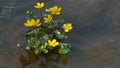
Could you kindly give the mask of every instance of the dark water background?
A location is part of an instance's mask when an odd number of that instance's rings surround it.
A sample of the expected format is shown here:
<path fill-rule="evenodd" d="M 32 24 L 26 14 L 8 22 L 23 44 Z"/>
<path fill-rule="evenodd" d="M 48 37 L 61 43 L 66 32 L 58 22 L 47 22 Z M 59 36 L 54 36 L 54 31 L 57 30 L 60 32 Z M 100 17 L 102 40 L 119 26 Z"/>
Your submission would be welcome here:
<path fill-rule="evenodd" d="M 69 38 L 65 41 L 67 42 L 71 44 L 72 44 L 72 48 L 71 52 L 67 55 L 61 56 L 59 56 L 55 54 L 51 54 L 48 56 L 43 56 L 39 57 L 39 58 L 22 50 L 23 49 L 18 49 L 16 46 L 17 43 L 20 43 L 24 47 L 24 43 L 22 34 L 28 29 L 22 24 L 25 22 L 25 12 L 28 10 L 34 10 L 33 6 L 36 2 L 41 0 L 1 0 L 0 1 L 0 68 L 120 68 L 120 0 L 42 0 L 46 3 L 46 7 L 57 5 L 63 7 L 63 12 L 61 16 L 60 17 L 65 19 L 67 23 L 68 22 L 72 22 L 73 24 L 74 29 L 69 33 Z M 27 57 L 27 59 L 23 56 L 29 57 L 29 60 Z"/>

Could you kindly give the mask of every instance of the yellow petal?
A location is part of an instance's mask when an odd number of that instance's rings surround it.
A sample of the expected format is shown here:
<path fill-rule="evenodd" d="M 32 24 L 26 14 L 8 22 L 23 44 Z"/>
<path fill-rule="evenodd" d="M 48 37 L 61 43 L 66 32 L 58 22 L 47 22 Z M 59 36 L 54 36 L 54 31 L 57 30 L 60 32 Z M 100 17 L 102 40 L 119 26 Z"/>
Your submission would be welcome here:
<path fill-rule="evenodd" d="M 35 19 L 31 19 L 31 22 L 35 22 Z"/>
<path fill-rule="evenodd" d="M 34 8 L 39 8 L 36 6 L 34 6 Z"/>
<path fill-rule="evenodd" d="M 48 43 L 51 43 L 51 40 L 48 40 Z"/>
<path fill-rule="evenodd" d="M 70 27 L 71 30 L 73 27 Z"/>
<path fill-rule="evenodd" d="M 32 25 L 29 23 L 24 23 L 25 26 L 31 27 Z"/>
<path fill-rule="evenodd" d="M 58 9 L 58 6 L 55 6 L 52 8 L 57 9 Z"/>
<path fill-rule="evenodd" d="M 27 20 L 27 23 L 30 23 L 30 20 Z"/>
<path fill-rule="evenodd" d="M 39 9 L 40 8 L 44 7 L 44 3 L 42 2 L 43 3 L 38 2 L 34 7 Z"/>
<path fill-rule="evenodd" d="M 53 39 L 52 42 L 56 42 L 56 39 Z"/>
<path fill-rule="evenodd" d="M 46 12 L 49 12 L 49 9 L 45 9 Z"/>
<path fill-rule="evenodd" d="M 37 19 L 36 22 L 39 23 L 40 21 L 40 19 Z"/>
<path fill-rule="evenodd" d="M 41 3 L 41 7 L 45 6 L 44 5 L 44 3 Z"/>
<path fill-rule="evenodd" d="M 58 45 L 60 43 L 58 42 L 57 41 L 55 45 Z"/>
<path fill-rule="evenodd" d="M 40 23 L 35 26 L 40 26 L 42 24 Z"/>
<path fill-rule="evenodd" d="M 68 23 L 69 28 L 71 26 L 73 25 Z"/>
<path fill-rule="evenodd" d="M 49 22 L 48 18 L 44 17 L 44 21 L 45 23 L 49 23 Z"/>
<path fill-rule="evenodd" d="M 49 13 L 47 16 L 48 17 L 44 17 L 44 21 L 45 23 L 49 23 L 52 19 L 52 17 Z"/>
<path fill-rule="evenodd" d="M 65 32 L 69 32 L 69 30 L 65 30 Z"/>
<path fill-rule="evenodd" d="M 61 13 L 61 12 L 57 12 L 56 15 L 62 14 Z"/>
<path fill-rule="evenodd" d="M 66 24 L 63 24 L 64 29 L 66 26 Z"/>
<path fill-rule="evenodd" d="M 57 10 L 61 11 L 62 8 L 61 7 Z"/>

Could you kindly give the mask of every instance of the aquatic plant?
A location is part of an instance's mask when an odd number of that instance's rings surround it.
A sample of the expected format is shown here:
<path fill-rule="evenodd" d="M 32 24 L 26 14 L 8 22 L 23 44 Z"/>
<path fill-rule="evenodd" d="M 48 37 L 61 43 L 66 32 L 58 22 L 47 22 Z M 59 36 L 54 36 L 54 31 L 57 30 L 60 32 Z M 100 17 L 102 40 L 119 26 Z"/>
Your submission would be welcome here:
<path fill-rule="evenodd" d="M 64 35 L 72 29 L 72 24 L 70 23 L 64 23 L 64 20 L 62 19 L 55 18 L 61 14 L 61 12 L 62 8 L 57 6 L 52 6 L 54 7 L 47 8 L 44 12 L 39 15 L 41 16 L 36 16 L 36 13 L 32 11 L 27 11 L 26 14 L 26 23 L 25 21 L 24 26 L 28 27 L 29 29 L 29 30 L 25 32 L 24 37 L 25 41 L 27 44 L 26 49 L 28 50 L 32 49 L 33 50 L 35 54 L 45 53 L 46 54 L 52 51 L 53 52 L 60 54 L 65 54 L 69 52 L 71 48 L 71 45 L 67 43 L 66 43 L 62 40 L 68 38 L 66 37 L 68 36 Z M 39 2 L 34 5 L 35 10 L 37 9 L 41 10 L 45 6 L 43 2 L 41 3 Z M 16 45 L 19 47 L 20 47 L 20 44 Z"/>

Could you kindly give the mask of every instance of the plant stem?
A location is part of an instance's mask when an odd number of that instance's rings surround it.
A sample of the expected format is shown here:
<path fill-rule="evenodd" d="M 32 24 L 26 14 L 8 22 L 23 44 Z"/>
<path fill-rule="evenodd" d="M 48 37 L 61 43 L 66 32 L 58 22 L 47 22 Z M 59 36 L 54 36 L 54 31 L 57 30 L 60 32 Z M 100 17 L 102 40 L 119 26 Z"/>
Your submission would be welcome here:
<path fill-rule="evenodd" d="M 35 30 L 35 40 L 37 40 L 37 27 Z"/>
<path fill-rule="evenodd" d="M 65 32 L 60 33 L 63 35 Z"/>

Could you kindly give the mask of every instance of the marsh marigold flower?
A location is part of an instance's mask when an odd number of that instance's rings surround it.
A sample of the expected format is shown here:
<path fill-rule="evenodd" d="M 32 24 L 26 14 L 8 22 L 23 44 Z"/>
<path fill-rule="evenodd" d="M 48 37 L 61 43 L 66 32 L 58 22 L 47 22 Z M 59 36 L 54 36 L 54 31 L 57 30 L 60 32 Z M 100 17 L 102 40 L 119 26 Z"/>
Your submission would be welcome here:
<path fill-rule="evenodd" d="M 62 8 L 57 6 L 53 6 L 55 7 L 52 7 L 48 9 L 45 10 L 46 12 L 50 12 L 52 14 L 56 14 L 57 15 L 61 14 L 61 10 Z"/>
<path fill-rule="evenodd" d="M 34 7 L 38 9 L 43 8 L 44 7 L 44 3 L 42 2 L 43 3 L 38 2 Z"/>
<path fill-rule="evenodd" d="M 27 20 L 27 22 L 23 24 L 26 26 L 29 27 L 36 27 L 41 25 L 40 20 L 41 19 L 34 20 L 36 19 L 30 19 L 32 20 Z"/>
<path fill-rule="evenodd" d="M 60 44 L 58 43 L 60 42 L 55 41 L 57 40 L 55 39 L 51 40 L 48 40 L 48 44 L 53 47 L 54 47 Z"/>
<path fill-rule="evenodd" d="M 67 24 L 63 24 L 63 28 L 65 32 L 69 32 L 69 30 L 71 30 L 73 28 L 71 23 L 65 23 Z"/>
<path fill-rule="evenodd" d="M 47 23 L 51 22 L 52 21 L 52 17 L 49 13 L 45 18 L 44 16 L 44 22 Z"/>

